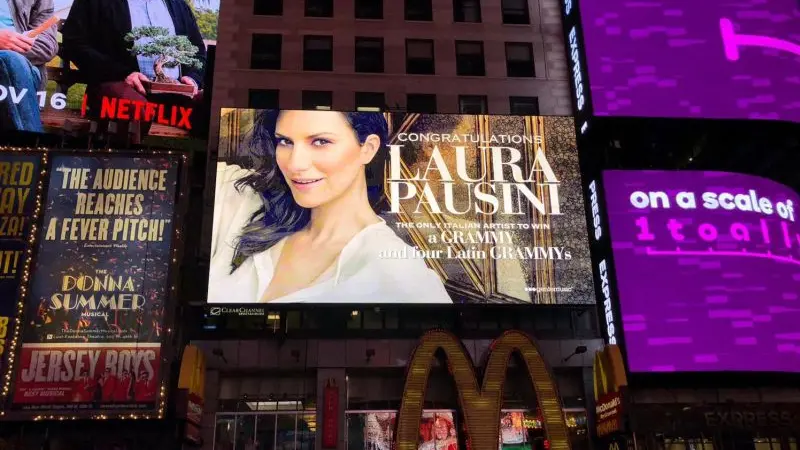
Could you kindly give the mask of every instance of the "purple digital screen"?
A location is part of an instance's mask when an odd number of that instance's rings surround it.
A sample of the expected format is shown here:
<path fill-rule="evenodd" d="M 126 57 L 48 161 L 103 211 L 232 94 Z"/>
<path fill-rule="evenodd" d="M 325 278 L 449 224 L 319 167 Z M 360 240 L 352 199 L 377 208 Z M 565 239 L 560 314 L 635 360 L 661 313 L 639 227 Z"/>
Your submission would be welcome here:
<path fill-rule="evenodd" d="M 589 79 L 595 116 L 616 116 L 737 119 L 768 119 L 800 122 L 800 2 L 792 0 L 582 0 L 580 9 Z"/>
<path fill-rule="evenodd" d="M 630 372 L 764 371 L 769 372 L 800 372 L 800 197 L 792 190 L 775 182 L 753 176 L 720 172 L 606 171 L 603 177 L 621 318 Z"/>

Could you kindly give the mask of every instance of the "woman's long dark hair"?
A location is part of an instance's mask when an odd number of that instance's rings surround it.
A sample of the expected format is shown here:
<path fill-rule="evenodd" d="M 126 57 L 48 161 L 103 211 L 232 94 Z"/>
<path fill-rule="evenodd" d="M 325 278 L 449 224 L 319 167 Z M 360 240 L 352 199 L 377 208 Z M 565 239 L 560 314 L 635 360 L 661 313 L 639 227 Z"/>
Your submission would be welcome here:
<path fill-rule="evenodd" d="M 240 192 L 246 188 L 251 188 L 262 196 L 263 206 L 253 214 L 249 222 L 242 230 L 237 242 L 231 270 L 235 270 L 249 257 L 267 250 L 283 238 L 304 228 L 310 220 L 310 210 L 297 205 L 287 183 L 279 169 L 276 160 L 276 142 L 274 135 L 280 110 L 266 110 L 257 113 L 252 130 L 244 145 L 253 163 L 253 173 L 237 181 L 235 185 Z M 367 167 L 368 194 L 371 205 L 376 208 L 383 196 L 384 165 L 387 157 L 384 147 L 388 141 L 388 125 L 382 113 L 374 112 L 343 112 L 342 114 L 354 132 L 360 144 L 363 144 L 370 135 L 376 135 L 380 138 L 381 146 L 372 161 Z"/>

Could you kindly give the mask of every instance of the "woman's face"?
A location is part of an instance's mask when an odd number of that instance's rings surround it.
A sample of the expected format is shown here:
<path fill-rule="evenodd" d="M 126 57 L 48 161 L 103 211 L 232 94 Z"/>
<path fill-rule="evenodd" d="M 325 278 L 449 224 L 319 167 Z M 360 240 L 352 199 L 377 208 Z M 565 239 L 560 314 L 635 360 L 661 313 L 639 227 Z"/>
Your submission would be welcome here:
<path fill-rule="evenodd" d="M 436 439 L 442 440 L 447 438 L 449 434 L 448 424 L 443 420 L 437 420 L 435 423 L 434 430 Z"/>
<path fill-rule="evenodd" d="M 356 186 L 358 180 L 363 179 L 365 166 L 374 156 L 380 146 L 380 139 L 373 134 L 361 145 L 354 131 L 341 113 L 330 111 L 285 111 L 280 114 L 276 126 L 275 135 L 277 164 L 291 190 L 295 202 L 300 206 L 306 208 L 314 208 L 338 198 Z"/>

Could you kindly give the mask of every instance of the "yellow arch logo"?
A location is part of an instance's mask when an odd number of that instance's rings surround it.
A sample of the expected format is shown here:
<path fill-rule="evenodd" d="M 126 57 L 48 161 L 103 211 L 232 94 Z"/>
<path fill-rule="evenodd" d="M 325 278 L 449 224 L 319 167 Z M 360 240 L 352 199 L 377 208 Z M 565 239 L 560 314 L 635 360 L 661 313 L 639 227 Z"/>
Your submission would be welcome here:
<path fill-rule="evenodd" d="M 497 450 L 500 427 L 499 421 L 503 397 L 503 388 L 509 360 L 514 350 L 519 352 L 529 373 L 542 414 L 544 429 L 552 450 L 571 450 L 568 434 L 556 385 L 535 343 L 526 334 L 516 331 L 507 331 L 492 343 L 482 383 L 478 382 L 472 361 L 459 339 L 445 331 L 433 331 L 425 335 L 415 350 L 409 363 L 404 394 L 397 423 L 397 450 L 417 450 L 420 422 L 428 379 L 435 352 L 440 349 L 445 352 L 458 391 L 459 401 L 464 417 L 470 448 L 474 450 Z"/>
<path fill-rule="evenodd" d="M 204 353 L 197 347 L 190 344 L 185 347 L 181 361 L 178 384 L 178 389 L 187 389 L 189 393 L 197 395 L 201 398 L 204 396 L 205 374 L 206 363 Z"/>
<path fill-rule="evenodd" d="M 596 402 L 606 395 L 615 392 L 619 392 L 620 388 L 627 385 L 627 379 L 620 349 L 617 345 L 607 345 L 604 349 L 600 350 L 595 354 L 593 368 L 594 397 Z"/>

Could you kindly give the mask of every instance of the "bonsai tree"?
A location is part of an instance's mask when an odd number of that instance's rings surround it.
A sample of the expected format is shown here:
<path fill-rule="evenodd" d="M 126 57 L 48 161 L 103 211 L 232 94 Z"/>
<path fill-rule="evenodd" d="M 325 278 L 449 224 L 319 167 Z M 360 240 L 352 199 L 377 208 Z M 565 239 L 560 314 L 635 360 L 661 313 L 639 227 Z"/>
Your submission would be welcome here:
<path fill-rule="evenodd" d="M 143 26 L 135 28 L 125 36 L 126 41 L 134 42 L 131 52 L 135 55 L 155 58 L 153 69 L 155 77 L 152 81 L 158 83 L 178 84 L 178 81 L 167 76 L 164 72 L 164 68 L 172 68 L 183 65 L 202 69 L 202 62 L 194 56 L 198 53 L 198 47 L 192 44 L 186 36 L 171 35 L 166 28 L 154 26 Z M 143 42 L 137 43 L 141 38 Z"/>

